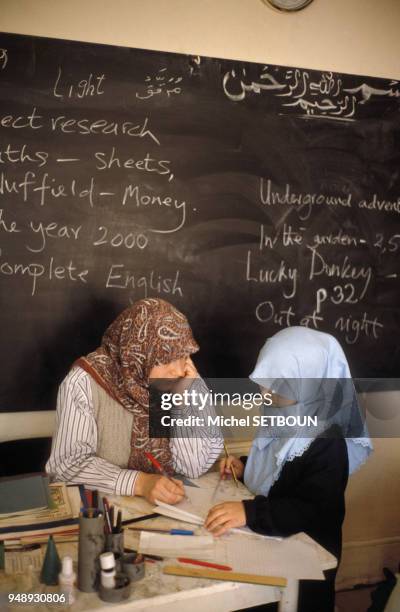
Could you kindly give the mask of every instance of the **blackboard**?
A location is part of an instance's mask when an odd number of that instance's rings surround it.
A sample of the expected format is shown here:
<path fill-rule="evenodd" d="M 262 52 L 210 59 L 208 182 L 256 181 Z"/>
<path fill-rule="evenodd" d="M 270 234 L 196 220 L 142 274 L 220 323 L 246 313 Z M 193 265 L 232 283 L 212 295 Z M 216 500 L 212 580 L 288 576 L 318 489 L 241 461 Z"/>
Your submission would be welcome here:
<path fill-rule="evenodd" d="M 400 86 L 398 81 L 327 72 L 9 34 L 0 35 L 0 270 L 2 335 L 1 410 L 48 409 L 54 407 L 57 387 L 74 359 L 98 346 L 104 329 L 123 308 L 146 295 L 166 298 L 187 314 L 202 349 L 195 359 L 202 374 L 212 377 L 247 376 L 265 339 L 286 325 L 304 324 L 334 334 L 344 347 L 355 377 L 393 377 L 399 375 L 400 293 L 399 289 L 400 215 Z"/>

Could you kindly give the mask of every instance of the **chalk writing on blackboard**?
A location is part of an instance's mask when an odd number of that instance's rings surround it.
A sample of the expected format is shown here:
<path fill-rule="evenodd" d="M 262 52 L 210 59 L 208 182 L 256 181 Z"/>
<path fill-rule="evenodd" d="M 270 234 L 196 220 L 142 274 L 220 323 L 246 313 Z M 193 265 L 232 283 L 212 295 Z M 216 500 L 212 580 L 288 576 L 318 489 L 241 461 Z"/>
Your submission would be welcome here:
<path fill-rule="evenodd" d="M 364 105 L 373 98 L 380 97 L 400 97 L 399 81 L 391 81 L 389 88 L 378 88 L 365 82 L 355 87 L 345 87 L 342 78 L 332 72 L 323 72 L 317 80 L 309 71 L 300 69 L 288 69 L 280 76 L 281 82 L 268 66 L 264 66 L 261 72 L 256 80 L 248 78 L 246 68 L 242 68 L 240 73 L 235 69 L 228 71 L 224 74 L 222 83 L 224 92 L 229 99 L 236 102 L 242 102 L 248 94 L 272 94 L 277 98 L 286 98 L 280 101 L 280 112 L 284 113 L 287 108 L 299 109 L 305 112 L 299 117 L 333 119 L 345 121 L 352 121 L 356 120 L 357 105 Z M 290 101 L 286 101 L 288 97 Z"/>
<path fill-rule="evenodd" d="M 99 96 L 104 94 L 104 81 L 106 77 L 104 73 L 99 75 L 90 73 L 87 77 L 76 82 L 67 81 L 63 75 L 62 68 L 59 67 L 56 79 L 53 88 L 53 96 L 57 98 L 74 98 L 81 99 L 90 96 Z"/>
<path fill-rule="evenodd" d="M 165 95 L 169 97 L 178 95 L 182 93 L 182 85 L 183 77 L 171 75 L 168 72 L 167 68 L 160 68 L 154 76 L 147 75 L 145 79 L 145 91 L 142 93 L 136 92 L 136 98 L 143 100 L 146 100 L 155 96 Z"/>
<path fill-rule="evenodd" d="M 1 70 L 5 69 L 6 66 L 8 61 L 8 53 L 7 49 L 3 48 L 0 48 L 0 68 Z"/>

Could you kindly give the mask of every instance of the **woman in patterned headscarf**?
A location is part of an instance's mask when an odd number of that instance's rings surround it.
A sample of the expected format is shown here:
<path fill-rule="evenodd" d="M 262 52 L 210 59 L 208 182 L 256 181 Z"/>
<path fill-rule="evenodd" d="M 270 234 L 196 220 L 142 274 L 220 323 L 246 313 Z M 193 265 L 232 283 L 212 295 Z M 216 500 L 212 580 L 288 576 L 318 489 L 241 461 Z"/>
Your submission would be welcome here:
<path fill-rule="evenodd" d="M 149 438 L 149 384 L 151 379 L 192 379 L 187 383 L 205 388 L 189 356 L 199 349 L 185 316 L 165 300 L 149 298 L 139 301 L 121 313 L 105 332 L 100 347 L 85 357 L 78 359 L 60 387 L 58 396 L 56 428 L 51 454 L 46 469 L 59 479 L 77 483 L 84 483 L 110 493 L 130 495 L 142 495 L 152 502 L 156 499 L 174 504 L 182 499 L 184 493 L 181 481 L 156 474 L 145 453 L 150 452 L 170 475 L 176 472 L 195 478 L 209 469 L 219 455 L 222 443 L 219 438 Z"/>

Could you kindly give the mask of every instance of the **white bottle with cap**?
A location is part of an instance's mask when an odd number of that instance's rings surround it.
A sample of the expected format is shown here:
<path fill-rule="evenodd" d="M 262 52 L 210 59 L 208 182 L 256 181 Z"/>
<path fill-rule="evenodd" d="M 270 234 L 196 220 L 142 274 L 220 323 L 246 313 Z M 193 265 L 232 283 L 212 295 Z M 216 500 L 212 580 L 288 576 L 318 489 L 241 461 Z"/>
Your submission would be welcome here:
<path fill-rule="evenodd" d="M 75 601 L 74 585 L 76 581 L 76 575 L 73 569 L 73 562 L 72 557 L 68 556 L 64 556 L 62 560 L 62 569 L 59 575 L 59 583 L 60 589 L 66 596 L 66 603 L 72 605 Z"/>
<path fill-rule="evenodd" d="M 111 589 L 115 588 L 116 584 L 116 572 L 115 568 L 116 564 L 115 559 L 113 552 L 105 552 L 100 555 L 101 577 L 101 586 L 107 589 Z"/>

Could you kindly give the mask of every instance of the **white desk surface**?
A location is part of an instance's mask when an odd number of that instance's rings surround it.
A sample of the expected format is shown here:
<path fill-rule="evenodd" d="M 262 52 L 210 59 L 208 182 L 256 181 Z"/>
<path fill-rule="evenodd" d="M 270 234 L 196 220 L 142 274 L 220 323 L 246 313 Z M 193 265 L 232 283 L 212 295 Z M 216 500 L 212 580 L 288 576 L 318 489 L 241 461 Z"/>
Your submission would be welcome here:
<path fill-rule="evenodd" d="M 171 564 L 171 558 L 163 562 L 145 563 L 145 577 L 137 583 L 133 583 L 130 598 L 118 604 L 103 603 L 96 593 L 82 593 L 76 589 L 76 602 L 71 606 L 50 604 L 8 606 L 3 597 L 9 592 L 18 592 L 45 593 L 58 592 L 58 588 L 41 585 L 35 575 L 33 583 L 29 582 L 27 576 L 7 576 L 0 570 L 0 585 L 1 611 L 22 610 L 29 612 L 44 612 L 50 610 L 67 610 L 71 612 L 77 612 L 103 610 L 108 607 L 119 612 L 131 610 L 137 612 L 151 609 L 154 612 L 207 612 L 211 611 L 226 612 L 280 600 L 281 592 L 280 588 L 259 585 L 211 580 L 168 575 L 162 573 L 163 564 Z M 175 527 L 188 528 L 188 524 L 161 516 L 135 525 L 168 529 Z M 317 544 L 323 569 L 327 569 L 336 565 L 336 559 Z M 77 544 L 65 543 L 56 545 L 60 555 L 71 554 L 77 562 Z M 232 481 L 227 481 L 222 484 L 228 493 L 232 492 L 232 499 L 238 498 L 239 492 Z M 218 474 L 214 472 L 201 477 L 210 486 L 217 483 Z M 133 510 L 133 515 L 141 516 L 147 503 L 137 498 L 137 511 Z M 124 544 L 131 546 L 139 532 L 129 531 Z M 240 497 L 252 496 L 241 484 Z M 135 506 L 135 498 L 130 498 L 131 508 Z"/>

